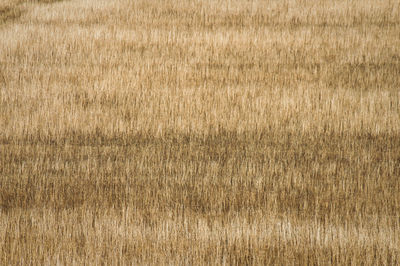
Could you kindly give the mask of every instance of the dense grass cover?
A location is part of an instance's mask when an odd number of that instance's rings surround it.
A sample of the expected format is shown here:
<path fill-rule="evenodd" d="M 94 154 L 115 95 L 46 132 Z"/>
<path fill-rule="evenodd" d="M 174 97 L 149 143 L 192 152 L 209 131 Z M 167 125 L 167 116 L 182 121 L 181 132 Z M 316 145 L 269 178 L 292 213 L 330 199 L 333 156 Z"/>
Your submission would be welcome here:
<path fill-rule="evenodd" d="M 0 265 L 153 264 L 218 264 L 399 265 L 400 261 L 400 6 L 397 1 L 257 0 L 138 1 L 122 0 L 26 1 L 0 0 Z"/>

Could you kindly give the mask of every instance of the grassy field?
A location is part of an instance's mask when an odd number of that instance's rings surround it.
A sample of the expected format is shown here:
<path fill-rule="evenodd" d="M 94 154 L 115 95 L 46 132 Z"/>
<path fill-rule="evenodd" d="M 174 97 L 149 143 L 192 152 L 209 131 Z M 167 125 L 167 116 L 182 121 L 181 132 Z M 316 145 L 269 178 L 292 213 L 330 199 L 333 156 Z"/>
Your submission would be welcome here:
<path fill-rule="evenodd" d="M 213 265 L 271 264 L 282 265 L 306 264 L 311 265 L 400 265 L 400 5 L 398 1 L 346 0 L 253 0 L 157 0 L 79 0 L 57 1 L 0 0 L 0 265 L 128 265 L 132 264 Z"/>

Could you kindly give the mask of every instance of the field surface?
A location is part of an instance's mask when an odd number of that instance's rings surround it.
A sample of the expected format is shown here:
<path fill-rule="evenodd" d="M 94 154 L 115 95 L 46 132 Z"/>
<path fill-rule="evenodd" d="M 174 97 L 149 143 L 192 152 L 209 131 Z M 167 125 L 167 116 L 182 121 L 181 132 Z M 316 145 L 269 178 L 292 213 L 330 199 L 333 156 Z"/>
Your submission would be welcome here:
<path fill-rule="evenodd" d="M 0 0 L 0 265 L 7 265 L 272 265 L 400 265 L 400 5 L 398 1 L 346 0 L 193 0 L 65 0 Z"/>

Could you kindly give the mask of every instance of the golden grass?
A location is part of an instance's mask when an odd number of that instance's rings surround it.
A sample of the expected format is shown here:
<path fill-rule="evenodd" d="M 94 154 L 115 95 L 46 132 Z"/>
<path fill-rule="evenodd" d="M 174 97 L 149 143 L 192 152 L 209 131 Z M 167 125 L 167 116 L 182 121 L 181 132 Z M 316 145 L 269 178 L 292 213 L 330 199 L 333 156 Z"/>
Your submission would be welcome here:
<path fill-rule="evenodd" d="M 127 0 L 17 1 L 0 1 L 0 260 L 1 264 L 269 264 L 335 264 L 400 265 L 400 5 L 395 1 L 338 1 L 312 0 L 258 1 L 230 0 L 131 1 Z"/>

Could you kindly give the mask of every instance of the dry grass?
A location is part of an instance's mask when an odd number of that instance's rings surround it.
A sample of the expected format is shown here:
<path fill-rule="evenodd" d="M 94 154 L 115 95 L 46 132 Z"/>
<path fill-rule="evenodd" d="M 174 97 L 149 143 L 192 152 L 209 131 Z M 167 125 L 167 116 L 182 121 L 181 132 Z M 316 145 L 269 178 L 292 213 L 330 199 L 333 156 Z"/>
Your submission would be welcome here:
<path fill-rule="evenodd" d="M 105 0 L 63 1 L 0 1 L 0 260 L 1 264 L 275 264 L 333 264 L 400 265 L 400 5 L 395 1 L 327 1 L 323 0 L 247 1 L 242 0 L 154 1 Z"/>

